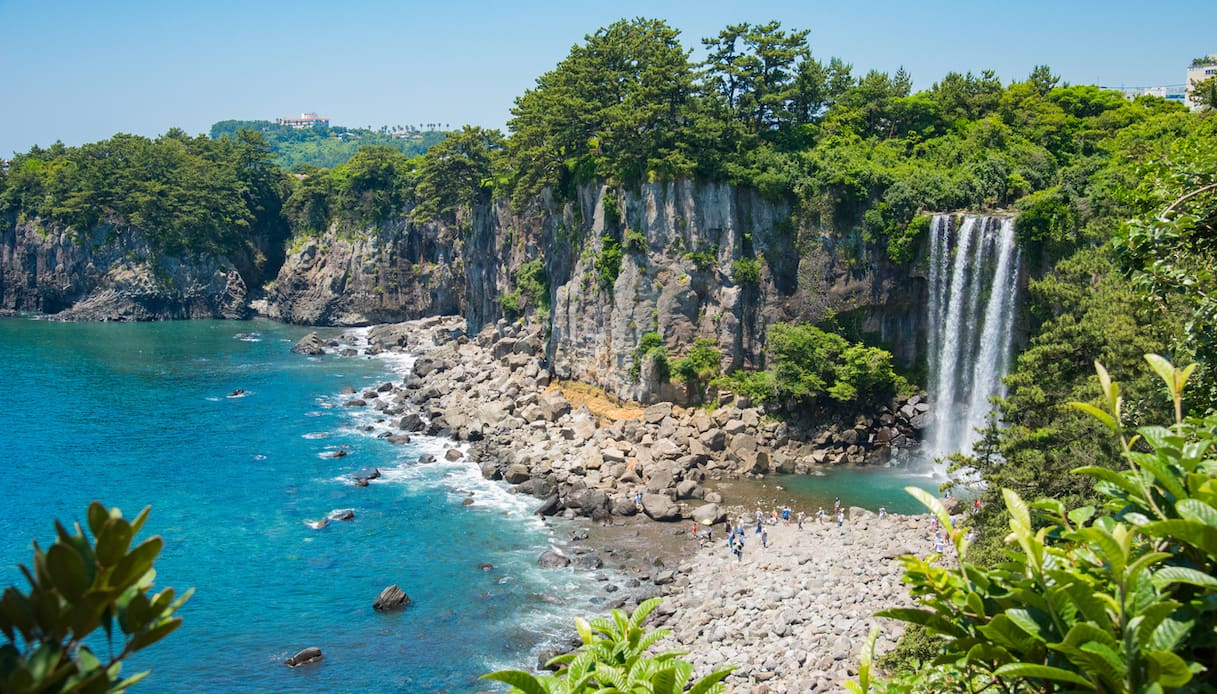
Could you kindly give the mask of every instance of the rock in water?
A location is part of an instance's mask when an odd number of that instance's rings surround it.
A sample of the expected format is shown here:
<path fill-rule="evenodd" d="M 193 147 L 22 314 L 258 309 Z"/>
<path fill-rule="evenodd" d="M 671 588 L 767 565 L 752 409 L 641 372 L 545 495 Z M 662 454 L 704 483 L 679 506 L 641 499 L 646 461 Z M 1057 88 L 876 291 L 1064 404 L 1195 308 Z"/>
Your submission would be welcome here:
<path fill-rule="evenodd" d="M 381 611 L 400 611 L 405 609 L 411 602 L 410 598 L 395 584 L 384 589 L 377 598 L 373 605 L 374 610 Z"/>
<path fill-rule="evenodd" d="M 310 333 L 298 341 L 291 351 L 295 353 L 309 355 L 320 355 L 325 353 L 325 344 L 321 337 L 314 333 Z"/>
<path fill-rule="evenodd" d="M 323 658 L 322 651 L 316 647 L 310 647 L 302 650 L 284 661 L 287 666 L 293 668 L 318 662 Z"/>

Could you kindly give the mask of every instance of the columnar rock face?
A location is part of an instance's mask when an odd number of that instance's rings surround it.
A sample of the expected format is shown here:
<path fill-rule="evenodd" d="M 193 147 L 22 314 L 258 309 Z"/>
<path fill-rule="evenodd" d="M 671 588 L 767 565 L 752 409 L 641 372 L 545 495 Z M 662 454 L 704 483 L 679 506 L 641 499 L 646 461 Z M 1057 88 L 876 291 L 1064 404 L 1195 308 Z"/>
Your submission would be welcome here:
<path fill-rule="evenodd" d="M 575 201 L 562 202 L 543 195 L 518 214 L 503 202 L 473 207 L 447 222 L 418 225 L 404 221 L 355 234 L 335 232 L 295 244 L 268 295 L 265 311 L 288 322 L 357 325 L 451 313 L 466 316 L 470 335 L 505 316 L 500 299 L 516 288 L 513 273 L 524 263 L 540 258 L 548 280 L 551 306 L 545 332 L 546 368 L 558 377 L 592 383 L 620 397 L 640 401 L 683 400 L 684 394 L 644 362 L 631 377 L 635 351 L 644 333 L 659 332 L 673 358 L 681 356 L 697 338 L 713 338 L 724 355 L 724 368 L 762 365 L 764 333 L 773 322 L 823 319 L 830 311 L 855 318 L 864 331 L 881 334 L 905 364 L 915 361 L 924 330 L 919 306 L 925 283 L 906 266 L 893 267 L 869 258 L 862 242 L 795 227 L 787 204 L 770 201 L 756 192 L 726 185 L 685 182 L 651 183 L 629 191 L 594 185 L 579 187 Z M 606 245 L 621 248 L 620 270 L 613 276 L 605 254 Z"/>
<path fill-rule="evenodd" d="M 10 225 L 0 225 L 0 309 L 41 312 L 72 320 L 137 320 L 219 318 L 244 318 L 250 314 L 246 282 L 229 259 L 203 256 L 187 261 L 176 257 L 153 254 L 143 233 L 136 228 L 101 225 L 87 238 L 80 238 L 71 230 L 24 220 Z"/>
<path fill-rule="evenodd" d="M 461 254 L 464 245 L 454 229 L 438 224 L 418 226 L 401 219 L 388 225 L 351 232 L 334 229 L 320 236 L 303 238 L 295 241 L 276 279 L 268 289 L 264 312 L 271 317 L 297 324 L 358 326 L 458 313 L 463 310 L 465 279 Z"/>

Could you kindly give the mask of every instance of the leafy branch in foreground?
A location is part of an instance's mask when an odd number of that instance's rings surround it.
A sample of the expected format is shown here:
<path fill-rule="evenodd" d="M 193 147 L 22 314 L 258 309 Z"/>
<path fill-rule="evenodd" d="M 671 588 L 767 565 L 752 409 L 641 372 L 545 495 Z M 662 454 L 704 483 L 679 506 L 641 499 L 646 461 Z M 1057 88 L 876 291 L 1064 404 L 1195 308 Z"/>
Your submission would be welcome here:
<path fill-rule="evenodd" d="M 1075 470 L 1095 478 L 1104 504 L 1067 509 L 1059 500 L 1044 499 L 1028 504 L 1014 491 L 1002 490 L 1011 521 L 1006 561 L 990 569 L 967 561 L 967 540 L 961 529 L 951 528 L 941 503 L 919 490 L 910 489 L 943 521 L 960 560 L 956 569 L 936 565 L 937 556 L 904 558 L 905 578 L 920 606 L 878 613 L 920 626 L 941 644 L 939 656 L 921 671 L 884 685 L 887 691 L 1034 692 L 1212 692 L 1217 631 L 1217 429 L 1217 412 L 1200 419 L 1183 417 L 1183 389 L 1193 367 L 1179 369 L 1155 354 L 1146 358 L 1165 384 L 1174 406 L 1172 427 L 1144 426 L 1130 439 L 1122 429 L 1120 389 L 1096 362 L 1104 398 L 1101 407 L 1076 402 L 1073 406 L 1092 415 L 1119 438 L 1129 469 L 1121 472 L 1095 466 Z M 866 692 L 869 682 L 863 681 L 853 690 Z"/>
<path fill-rule="evenodd" d="M 171 634 L 183 621 L 173 613 L 194 593 L 192 588 L 176 599 L 172 587 L 150 596 L 156 572 L 152 566 L 164 543 L 157 535 L 131 548 L 132 541 L 145 522 L 151 507 L 147 507 L 132 521 L 125 520 L 119 508 L 109 509 L 95 501 L 88 506 L 87 523 L 96 543 L 92 544 L 78 522 L 72 533 L 56 520 L 57 541 L 44 552 L 35 541 L 33 568 L 19 567 L 31 585 L 27 595 L 14 587 L 6 588 L 0 601 L 0 630 L 8 641 L 0 647 L 0 691 L 10 693 L 119 692 L 146 677 L 147 671 L 121 678 L 122 660 Z M 104 630 L 109 655 L 101 659 L 84 641 L 100 627 Z"/>
<path fill-rule="evenodd" d="M 482 679 L 497 680 L 511 685 L 513 694 L 615 694 L 629 692 L 646 692 L 650 694 L 683 694 L 689 684 L 688 694 L 716 694 L 725 690 L 721 680 L 729 674 L 732 668 L 722 668 L 690 684 L 694 665 L 677 658 L 684 653 L 677 651 L 665 651 L 648 657 L 644 654 L 654 644 L 671 633 L 668 629 L 644 630 L 642 624 L 661 601 L 658 597 L 643 601 L 628 617 L 622 610 L 613 610 L 609 618 L 600 618 L 589 621 L 577 618 L 575 626 L 583 643 L 577 651 L 555 657 L 548 663 L 562 665 L 558 673 L 538 676 L 520 670 L 503 670 L 483 675 Z"/>

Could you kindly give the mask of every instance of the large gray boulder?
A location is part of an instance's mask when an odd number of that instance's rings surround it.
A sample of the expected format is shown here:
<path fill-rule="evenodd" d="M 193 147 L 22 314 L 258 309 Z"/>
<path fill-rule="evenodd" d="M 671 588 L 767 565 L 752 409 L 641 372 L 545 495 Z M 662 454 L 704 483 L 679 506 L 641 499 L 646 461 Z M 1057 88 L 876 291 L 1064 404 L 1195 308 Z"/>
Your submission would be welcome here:
<path fill-rule="evenodd" d="M 407 594 L 395 584 L 385 588 L 374 602 L 373 607 L 374 610 L 384 612 L 404 610 L 411 602 Z"/>
<path fill-rule="evenodd" d="M 642 502 L 643 510 L 647 516 L 654 520 L 666 522 L 682 520 L 680 506 L 666 494 L 644 493 Z"/>
<path fill-rule="evenodd" d="M 570 559 L 552 550 L 547 550 L 538 557 L 538 565 L 542 568 L 564 568 L 570 565 Z"/>
<path fill-rule="evenodd" d="M 694 521 L 704 524 L 709 524 L 718 523 L 726 520 L 727 514 L 717 503 L 707 503 L 693 510 L 691 516 Z"/>
<path fill-rule="evenodd" d="M 316 647 L 309 647 L 298 652 L 284 661 L 285 665 L 293 668 L 318 662 L 323 658 L 322 651 Z"/>
<path fill-rule="evenodd" d="M 312 332 L 302 338 L 291 348 L 291 352 L 299 354 L 310 355 L 320 355 L 325 353 L 325 342 L 317 333 Z"/>

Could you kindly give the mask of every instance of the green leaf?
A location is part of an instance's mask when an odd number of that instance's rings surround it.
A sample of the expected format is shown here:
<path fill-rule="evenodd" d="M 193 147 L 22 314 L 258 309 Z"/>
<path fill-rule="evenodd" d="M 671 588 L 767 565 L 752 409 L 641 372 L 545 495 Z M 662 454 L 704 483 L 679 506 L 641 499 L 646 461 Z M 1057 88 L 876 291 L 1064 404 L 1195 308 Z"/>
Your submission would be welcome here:
<path fill-rule="evenodd" d="M 1081 402 L 1068 402 L 1068 406 L 1086 413 L 1090 415 L 1096 419 L 1106 427 L 1112 431 L 1118 433 L 1120 428 L 1114 417 L 1102 410 L 1090 404 Z"/>
<path fill-rule="evenodd" d="M 77 552 L 65 545 L 57 543 L 47 551 L 46 558 L 47 569 L 54 586 L 67 600 L 72 601 L 78 600 L 88 588 L 90 583 L 86 575 L 86 568 L 83 560 Z"/>
<path fill-rule="evenodd" d="M 1135 497 L 1142 497 L 1142 492 L 1136 482 L 1120 472 L 1107 468 L 1092 466 L 1084 466 L 1073 470 L 1074 473 L 1083 474 L 1093 477 L 1108 483 Z"/>
<path fill-rule="evenodd" d="M 1183 519 L 1202 523 L 1217 529 L 1217 509 L 1201 500 L 1193 498 L 1181 498 L 1176 504 L 1176 509 Z M 1178 496 L 1184 496 L 1184 492 Z"/>
<path fill-rule="evenodd" d="M 525 694 L 550 694 L 547 690 L 535 676 L 526 672 L 515 670 L 503 670 L 482 675 L 479 679 L 491 680 L 503 682 Z"/>
<path fill-rule="evenodd" d="M 716 670 L 710 674 L 697 681 L 687 694 L 710 694 L 720 690 L 722 685 L 718 684 L 729 675 L 734 670 L 734 666 Z"/>
<path fill-rule="evenodd" d="M 1217 528 L 1195 521 L 1179 519 L 1152 522 L 1142 526 L 1141 530 L 1156 537 L 1167 538 L 1172 536 L 1176 539 L 1204 551 L 1211 557 L 1217 557 Z"/>
<path fill-rule="evenodd" d="M 157 536 L 146 540 L 121 559 L 115 566 L 111 576 L 113 584 L 119 588 L 124 588 L 139 582 L 152 567 L 153 562 L 160 552 L 163 546 L 163 541 Z"/>
<path fill-rule="evenodd" d="M 104 566 L 113 566 L 119 562 L 126 553 L 135 532 L 125 520 L 119 519 L 110 519 L 103 525 L 101 533 L 97 534 L 96 556 L 98 561 Z"/>
<path fill-rule="evenodd" d="M 1168 393 L 1173 397 L 1176 392 L 1176 385 L 1175 370 L 1172 364 L 1168 360 L 1161 356 L 1156 354 L 1146 354 L 1144 357 L 1154 371 L 1164 383 Z"/>
<path fill-rule="evenodd" d="M 950 516 L 941 501 L 925 490 L 918 487 L 908 486 L 904 490 L 915 498 L 934 514 L 943 529 L 951 528 Z"/>
<path fill-rule="evenodd" d="M 131 641 L 131 648 L 134 650 L 140 650 L 162 639 L 181 626 L 182 620 L 178 617 L 174 617 L 161 623 L 149 630 L 136 634 Z"/>
<path fill-rule="evenodd" d="M 1093 689 L 1092 681 L 1074 672 L 1051 666 L 1023 663 L 1011 663 L 999 667 L 993 673 L 1000 677 L 1014 677 L 1044 679 L 1067 682 Z"/>
<path fill-rule="evenodd" d="M 98 536 L 103 525 L 109 517 L 109 514 L 105 507 L 98 501 L 94 501 L 89 504 L 87 515 L 87 519 L 89 527 L 95 538 Z"/>
<path fill-rule="evenodd" d="M 1153 584 L 1160 589 L 1176 583 L 1184 583 L 1209 588 L 1217 588 L 1217 578 L 1201 571 L 1185 567 L 1171 566 L 1166 566 L 1157 570 L 1153 576 Z"/>
<path fill-rule="evenodd" d="M 1166 687 L 1181 687 L 1192 679 L 1192 674 L 1185 660 L 1173 652 L 1163 650 L 1149 651 L 1145 656 L 1149 661 L 1150 679 Z"/>

